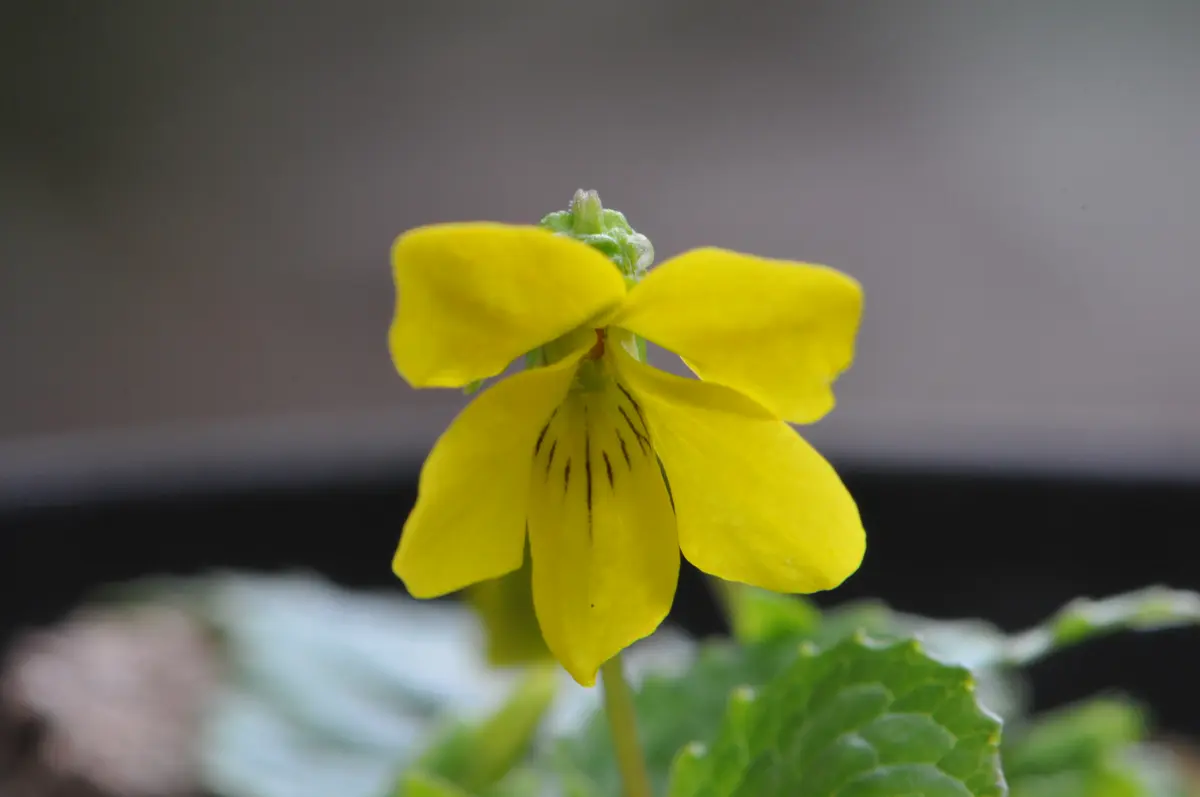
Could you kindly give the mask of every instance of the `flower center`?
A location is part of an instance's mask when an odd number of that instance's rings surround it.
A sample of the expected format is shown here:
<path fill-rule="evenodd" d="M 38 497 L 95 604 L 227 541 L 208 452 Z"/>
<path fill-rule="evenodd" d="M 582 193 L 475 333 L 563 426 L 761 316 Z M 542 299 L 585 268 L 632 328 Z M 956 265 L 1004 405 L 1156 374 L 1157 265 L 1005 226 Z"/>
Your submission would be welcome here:
<path fill-rule="evenodd" d="M 595 329 L 596 337 L 596 342 L 588 352 L 584 356 L 584 360 L 595 360 L 599 359 L 603 356 L 605 349 L 606 333 L 604 329 Z"/>

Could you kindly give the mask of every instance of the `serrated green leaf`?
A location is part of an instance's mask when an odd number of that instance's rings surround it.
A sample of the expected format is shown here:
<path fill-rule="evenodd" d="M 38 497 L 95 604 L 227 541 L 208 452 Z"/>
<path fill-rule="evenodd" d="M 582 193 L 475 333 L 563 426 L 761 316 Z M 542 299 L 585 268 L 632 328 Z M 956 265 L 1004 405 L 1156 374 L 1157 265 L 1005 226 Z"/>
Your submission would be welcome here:
<path fill-rule="evenodd" d="M 975 673 L 979 702 L 1004 718 L 1021 717 L 1029 701 L 1024 682 L 1014 673 L 998 666 L 1009 638 L 998 627 L 985 621 L 976 619 L 941 620 L 895 611 L 879 600 L 862 600 L 839 605 L 817 615 L 815 626 L 792 639 L 807 640 L 825 648 L 859 632 L 880 640 L 918 639 L 930 655 L 947 663 L 966 667 Z M 783 602 L 795 601 L 792 596 L 774 595 L 773 599 Z M 805 608 L 815 608 L 805 600 Z M 786 622 L 778 619 L 776 628 Z M 801 628 L 799 621 L 792 627 Z"/>
<path fill-rule="evenodd" d="M 908 794 L 929 797 L 998 797 L 1006 793 L 999 757 L 1000 721 L 976 703 L 970 671 L 933 660 L 914 642 L 883 644 L 850 638 L 823 652 L 804 651 L 791 666 L 754 696 L 744 690 L 735 695 L 718 739 L 703 754 L 696 749 L 677 760 L 670 797 L 831 797 L 897 797 Z"/>
<path fill-rule="evenodd" d="M 995 666 L 1003 657 L 1010 638 L 992 623 L 977 618 L 959 619 L 937 619 L 896 611 L 878 600 L 863 600 L 840 605 L 826 610 L 820 619 L 819 629 L 811 638 L 820 645 L 832 644 L 855 633 L 863 633 L 880 640 L 918 639 L 933 657 L 974 670 L 980 670 Z"/>
<path fill-rule="evenodd" d="M 963 666 L 974 672 L 977 702 L 1005 718 L 1021 719 L 1028 702 L 1025 684 L 1010 654 L 1027 634 L 1011 638 L 992 624 L 977 619 L 941 620 L 896 612 L 880 601 L 857 601 L 823 611 L 815 628 L 809 627 L 803 611 L 787 604 L 793 600 L 805 607 L 811 605 L 788 596 L 751 594 L 753 600 L 762 597 L 752 610 L 764 610 L 765 618 L 744 619 L 738 635 L 746 644 L 709 643 L 703 649 L 694 668 L 681 679 L 649 679 L 634 698 L 652 780 L 660 793 L 674 764 L 674 783 L 688 770 L 688 756 L 677 752 L 692 740 L 711 745 L 728 693 L 739 685 L 760 686 L 793 660 L 796 641 L 808 639 L 825 648 L 861 631 L 882 639 L 918 638 L 930 655 L 944 662 Z M 1074 604 L 1069 616 L 1082 615 L 1093 630 L 1146 629 L 1192 621 L 1190 607 L 1200 596 L 1170 591 L 1149 590 L 1104 601 Z M 560 749 L 559 763 L 579 782 L 587 783 L 587 794 L 614 795 L 620 793 L 605 726 L 593 721 L 578 739 L 566 742 Z M 1071 631 L 1042 651 L 1054 650 L 1054 645 L 1084 639 L 1074 619 L 1062 627 Z M 794 634 L 779 633 L 789 624 L 788 615 Z"/>
<path fill-rule="evenodd" d="M 671 776 L 672 766 L 684 766 L 674 759 L 688 742 L 713 743 L 731 691 L 741 686 L 760 687 L 794 662 L 799 643 L 808 637 L 824 648 L 862 631 L 896 640 L 916 635 L 928 640 L 936 655 L 952 664 L 976 661 L 1003 640 L 1003 633 L 988 624 L 974 621 L 938 621 L 895 612 L 879 601 L 864 601 L 844 605 L 823 613 L 816 628 L 798 636 L 778 635 L 779 624 L 762 641 L 736 645 L 723 641 L 703 645 L 692 668 L 680 678 L 647 678 L 635 695 L 635 707 L 648 769 L 656 792 L 661 794 Z M 621 792 L 606 725 L 597 717 L 576 738 L 563 741 L 558 749 L 558 768 L 589 787 L 590 794 L 616 795 Z M 1020 682 L 1008 673 L 982 669 L 975 676 L 979 702 L 1004 716 L 1017 715 L 1024 698 Z M 769 594 L 759 607 L 775 602 L 790 602 L 794 597 Z M 795 628 L 807 627 L 807 621 L 796 623 Z M 791 612 L 785 608 L 780 614 L 785 617 Z"/>
<path fill-rule="evenodd" d="M 757 686 L 772 678 L 795 659 L 797 646 L 790 642 L 775 642 L 756 645 L 736 646 L 722 640 L 702 646 L 692 667 L 681 677 L 652 676 L 645 679 L 634 695 L 639 735 L 649 774 L 656 794 L 664 793 L 673 761 L 680 748 L 691 741 L 713 741 L 725 713 L 730 693 L 739 686 Z M 577 737 L 559 741 L 556 757 L 559 769 L 568 783 L 571 797 L 620 794 L 620 784 L 607 725 L 602 716 L 595 715 Z"/>

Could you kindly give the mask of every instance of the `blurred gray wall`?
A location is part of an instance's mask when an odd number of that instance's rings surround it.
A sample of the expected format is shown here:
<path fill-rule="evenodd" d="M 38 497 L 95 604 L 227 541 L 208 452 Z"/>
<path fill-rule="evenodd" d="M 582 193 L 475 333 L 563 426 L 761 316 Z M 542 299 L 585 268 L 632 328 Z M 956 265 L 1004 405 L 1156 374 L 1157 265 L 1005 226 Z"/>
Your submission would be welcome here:
<path fill-rule="evenodd" d="M 594 187 L 654 241 L 661 258 L 704 243 L 837 265 L 866 284 L 867 307 L 857 364 L 841 383 L 839 409 L 810 436 L 835 456 L 1200 473 L 1200 43 L 1200 2 L 697 2 L 693 0 L 471 3 L 297 2 L 293 1 L 15 3 L 0 37 L 0 168 L 0 445 L 12 474 L 71 461 L 119 459 L 121 450 L 257 450 L 424 451 L 463 399 L 408 390 L 390 368 L 384 342 L 393 297 L 386 253 L 396 233 L 423 222 L 480 218 L 528 222 L 564 205 L 576 187 Z"/>

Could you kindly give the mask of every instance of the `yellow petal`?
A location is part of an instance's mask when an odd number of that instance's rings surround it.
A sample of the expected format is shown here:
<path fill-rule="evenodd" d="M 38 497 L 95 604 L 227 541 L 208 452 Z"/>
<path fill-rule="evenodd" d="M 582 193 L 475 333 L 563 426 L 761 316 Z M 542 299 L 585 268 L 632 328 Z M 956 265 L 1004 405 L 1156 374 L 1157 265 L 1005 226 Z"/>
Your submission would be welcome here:
<path fill-rule="evenodd" d="M 485 636 L 488 663 L 497 666 L 506 666 L 553 659 L 545 643 L 533 607 L 530 560 L 527 555 L 521 567 L 506 575 L 470 586 L 463 593 L 481 621 Z"/>
<path fill-rule="evenodd" d="M 861 287 L 852 278 L 826 267 L 768 259 L 712 248 L 689 251 L 660 265 L 633 289 L 612 322 L 680 355 L 700 378 L 736 388 L 788 420 L 799 423 L 814 422 L 834 406 L 832 381 L 851 364 L 862 305 Z"/>
<path fill-rule="evenodd" d="M 619 347 L 609 347 L 621 378 L 629 387 L 647 421 L 655 447 L 663 463 L 674 501 L 680 545 L 684 556 L 701 570 L 718 577 L 787 593 L 805 593 L 834 588 L 857 569 L 865 552 L 865 535 L 855 503 L 832 467 L 790 427 L 756 402 L 725 386 L 670 375 L 634 360 Z"/>
<path fill-rule="evenodd" d="M 529 517 L 534 603 L 542 632 L 551 651 L 580 685 L 593 686 L 598 668 L 622 649 L 653 632 L 669 612 L 677 583 L 679 552 L 670 500 L 645 430 L 610 380 L 606 389 L 573 393 L 559 409 L 542 440 L 531 481 Z"/>
<path fill-rule="evenodd" d="M 389 347 L 396 369 L 415 387 L 457 387 L 501 373 L 512 360 L 604 314 L 622 300 L 625 290 L 622 276 L 607 258 L 586 245 L 539 228 L 486 223 L 465 223 L 422 227 L 401 235 L 391 249 L 397 297 L 396 311 L 389 334 Z"/>
<path fill-rule="evenodd" d="M 516 570 L 523 561 L 528 497 L 534 450 L 540 431 L 565 396 L 577 366 L 577 358 L 568 358 L 557 364 L 516 374 L 485 390 L 463 410 L 437 442 L 422 468 L 416 503 L 405 524 L 392 567 L 415 598 L 435 597 Z"/>

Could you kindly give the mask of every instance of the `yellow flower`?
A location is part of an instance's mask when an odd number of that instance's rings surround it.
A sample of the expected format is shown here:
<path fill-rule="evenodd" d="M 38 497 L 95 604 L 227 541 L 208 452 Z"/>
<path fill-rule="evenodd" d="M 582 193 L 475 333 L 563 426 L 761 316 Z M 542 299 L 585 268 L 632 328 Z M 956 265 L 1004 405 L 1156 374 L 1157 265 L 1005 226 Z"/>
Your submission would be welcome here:
<path fill-rule="evenodd" d="M 442 435 L 422 468 L 417 502 L 406 523 L 392 567 L 416 598 L 436 597 L 520 569 L 528 540 L 536 616 L 549 649 L 580 684 L 592 685 L 600 665 L 628 645 L 654 632 L 672 605 L 681 554 L 705 573 L 779 592 L 804 593 L 834 588 L 858 568 L 864 552 L 864 534 L 856 505 L 831 466 L 787 424 L 816 421 L 834 406 L 831 383 L 850 363 L 861 310 L 861 289 L 853 279 L 825 267 L 776 261 L 713 248 L 693 250 L 663 263 L 631 287 L 607 257 L 581 242 L 534 227 L 472 223 L 429 226 L 403 234 L 392 249 L 398 307 L 389 334 L 390 353 L 400 374 L 414 387 L 458 387 L 501 374 L 514 359 L 540 347 L 549 364 L 504 378 L 477 396 Z M 677 377 L 638 360 L 634 334 L 678 354 L 701 379 Z"/>

